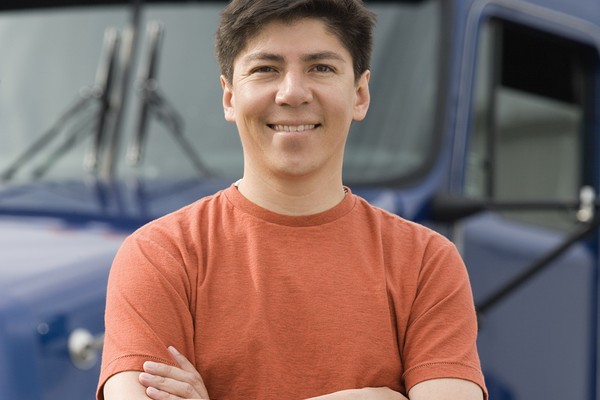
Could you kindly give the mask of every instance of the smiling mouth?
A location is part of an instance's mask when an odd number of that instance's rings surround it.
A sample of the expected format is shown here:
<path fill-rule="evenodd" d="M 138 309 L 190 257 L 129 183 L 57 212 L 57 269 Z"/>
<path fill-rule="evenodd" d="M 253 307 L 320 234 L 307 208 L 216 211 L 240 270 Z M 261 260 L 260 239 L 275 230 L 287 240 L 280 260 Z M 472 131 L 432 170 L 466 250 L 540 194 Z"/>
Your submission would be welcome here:
<path fill-rule="evenodd" d="M 321 125 L 317 124 L 313 124 L 295 125 L 277 125 L 269 124 L 268 126 L 272 129 L 279 132 L 302 132 L 312 130 Z"/>

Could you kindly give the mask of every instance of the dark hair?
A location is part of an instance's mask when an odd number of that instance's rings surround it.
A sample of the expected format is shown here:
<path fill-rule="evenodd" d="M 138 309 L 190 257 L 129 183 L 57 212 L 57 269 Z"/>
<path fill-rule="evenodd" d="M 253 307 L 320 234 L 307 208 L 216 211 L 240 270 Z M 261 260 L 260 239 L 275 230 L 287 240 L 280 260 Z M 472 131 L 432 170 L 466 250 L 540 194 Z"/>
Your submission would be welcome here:
<path fill-rule="evenodd" d="M 317 18 L 322 19 L 330 31 L 336 35 L 352 56 L 355 78 L 358 79 L 369 67 L 372 49 L 372 32 L 375 21 L 375 14 L 366 8 L 361 0 L 232 0 L 223 11 L 216 35 L 216 53 L 221 73 L 231 84 L 233 76 L 233 66 L 236 57 L 244 48 L 250 39 L 256 35 L 266 24 L 274 21 L 291 22 L 304 18 Z"/>

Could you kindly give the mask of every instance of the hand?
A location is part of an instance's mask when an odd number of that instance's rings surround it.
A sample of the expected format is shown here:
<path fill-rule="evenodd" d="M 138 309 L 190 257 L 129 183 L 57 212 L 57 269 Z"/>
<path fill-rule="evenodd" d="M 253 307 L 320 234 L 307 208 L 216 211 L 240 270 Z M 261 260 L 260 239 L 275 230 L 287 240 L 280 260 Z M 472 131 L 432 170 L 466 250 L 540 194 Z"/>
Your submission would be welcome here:
<path fill-rule="evenodd" d="M 308 399 L 306 400 L 408 400 L 405 396 L 386 387 L 381 387 L 377 388 L 368 388 L 344 390 Z"/>
<path fill-rule="evenodd" d="M 146 387 L 146 395 L 153 400 L 186 400 L 209 399 L 208 393 L 201 376 L 192 364 L 181 354 L 173 347 L 169 347 L 169 351 L 173 356 L 180 368 L 175 367 L 164 364 L 149 361 L 144 363 L 144 372 L 139 375 L 139 380 L 142 385 Z"/>

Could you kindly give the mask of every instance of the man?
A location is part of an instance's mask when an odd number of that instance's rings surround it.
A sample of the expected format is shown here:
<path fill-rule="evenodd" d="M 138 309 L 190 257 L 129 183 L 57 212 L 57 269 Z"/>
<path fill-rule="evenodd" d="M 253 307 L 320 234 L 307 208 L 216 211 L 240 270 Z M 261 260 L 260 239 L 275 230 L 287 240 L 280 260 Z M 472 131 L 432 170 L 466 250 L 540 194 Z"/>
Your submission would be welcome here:
<path fill-rule="evenodd" d="M 225 119 L 237 124 L 244 152 L 244 177 L 231 187 L 151 223 L 128 238 L 115 259 L 109 282 L 106 316 L 106 339 L 98 399 L 209 399 L 350 399 L 473 400 L 486 396 L 476 348 L 476 321 L 469 283 L 463 263 L 451 243 L 434 232 L 369 205 L 342 185 L 342 160 L 350 123 L 364 118 L 369 105 L 369 63 L 374 17 L 359 0 L 233 0 L 223 13 L 217 37 Z"/>

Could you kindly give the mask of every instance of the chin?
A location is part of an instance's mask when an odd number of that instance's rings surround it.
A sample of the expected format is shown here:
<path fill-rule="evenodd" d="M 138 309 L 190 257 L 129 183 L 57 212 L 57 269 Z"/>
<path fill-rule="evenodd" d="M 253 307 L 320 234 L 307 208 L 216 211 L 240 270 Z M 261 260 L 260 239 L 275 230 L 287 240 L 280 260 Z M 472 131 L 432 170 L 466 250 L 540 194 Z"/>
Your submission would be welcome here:
<path fill-rule="evenodd" d="M 281 165 L 276 168 L 276 174 L 282 177 L 287 177 L 291 179 L 296 179 L 310 176 L 315 174 L 316 171 L 318 171 L 318 168 L 312 165 L 291 165 Z"/>

